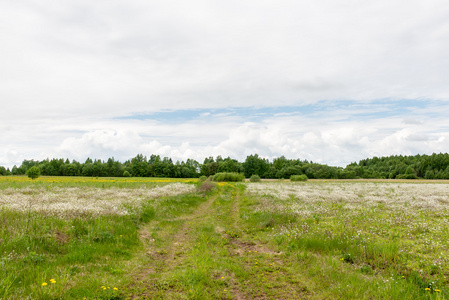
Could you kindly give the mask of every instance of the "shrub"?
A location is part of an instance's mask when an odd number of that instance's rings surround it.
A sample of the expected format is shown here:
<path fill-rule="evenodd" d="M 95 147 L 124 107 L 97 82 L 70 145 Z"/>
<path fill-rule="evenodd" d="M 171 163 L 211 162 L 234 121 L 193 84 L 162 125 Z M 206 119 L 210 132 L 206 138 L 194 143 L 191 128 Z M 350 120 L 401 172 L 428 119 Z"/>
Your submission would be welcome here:
<path fill-rule="evenodd" d="M 200 192 L 205 193 L 207 193 L 213 190 L 216 186 L 216 184 L 209 181 L 206 181 L 200 185 L 197 190 Z"/>
<path fill-rule="evenodd" d="M 300 175 L 293 175 L 290 177 L 290 181 L 307 181 L 308 179 L 308 177 L 304 174 Z"/>
<path fill-rule="evenodd" d="M 35 166 L 31 167 L 26 173 L 27 174 L 29 178 L 34 179 L 38 178 L 40 175 L 40 171 L 39 167 Z"/>
<path fill-rule="evenodd" d="M 231 172 L 225 172 L 221 173 L 218 173 L 213 176 L 213 181 L 222 182 L 226 181 L 231 182 L 239 182 L 244 180 L 245 178 L 243 174 Z"/>
<path fill-rule="evenodd" d="M 128 171 L 124 171 L 123 176 L 124 177 L 131 177 L 131 175 Z"/>
<path fill-rule="evenodd" d="M 260 182 L 261 180 L 260 176 L 259 176 L 255 174 L 250 177 L 250 182 Z"/>
<path fill-rule="evenodd" d="M 199 181 L 201 182 L 205 182 L 207 179 L 207 177 L 203 175 L 199 177 Z"/>

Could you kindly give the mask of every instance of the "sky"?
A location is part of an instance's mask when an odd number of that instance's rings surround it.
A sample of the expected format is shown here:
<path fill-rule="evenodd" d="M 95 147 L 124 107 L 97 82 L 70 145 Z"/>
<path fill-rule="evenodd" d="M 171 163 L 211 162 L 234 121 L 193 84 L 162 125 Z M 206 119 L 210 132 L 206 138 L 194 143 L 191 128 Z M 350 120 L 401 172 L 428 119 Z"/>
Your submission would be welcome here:
<path fill-rule="evenodd" d="M 20 165 L 24 159 L 68 158 L 83 162 L 88 158 L 105 160 L 111 156 L 122 162 L 139 154 L 168 156 L 175 160 L 197 159 L 201 163 L 205 157 L 221 155 L 244 161 L 247 155 L 256 153 L 268 159 L 283 156 L 343 167 L 352 162 L 375 156 L 430 154 L 449 151 L 449 3 L 445 0 L 377 0 L 283 0 L 279 1 L 149 0 L 108 1 L 66 0 L 56 1 L 6 0 L 0 3 L 0 166 Z"/>

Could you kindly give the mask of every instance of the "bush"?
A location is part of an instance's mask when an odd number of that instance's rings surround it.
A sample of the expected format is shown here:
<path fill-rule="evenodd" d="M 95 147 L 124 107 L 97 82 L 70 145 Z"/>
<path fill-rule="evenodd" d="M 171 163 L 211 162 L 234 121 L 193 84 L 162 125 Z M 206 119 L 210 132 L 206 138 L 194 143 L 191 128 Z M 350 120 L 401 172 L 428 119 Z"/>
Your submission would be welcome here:
<path fill-rule="evenodd" d="M 31 167 L 26 173 L 27 174 L 29 178 L 34 179 L 38 178 L 40 175 L 40 171 L 39 167 L 35 166 Z"/>
<path fill-rule="evenodd" d="M 218 173 L 213 176 L 213 181 L 222 182 L 226 181 L 229 182 L 239 182 L 244 181 L 245 178 L 243 174 L 230 172 Z"/>
<path fill-rule="evenodd" d="M 216 188 L 216 184 L 209 181 L 206 181 L 202 183 L 201 186 L 199 186 L 197 190 L 200 192 L 205 193 L 207 193 L 211 191 L 215 188 Z"/>
<path fill-rule="evenodd" d="M 201 182 L 205 182 L 208 178 L 205 176 L 203 175 L 199 177 L 199 181 Z"/>
<path fill-rule="evenodd" d="M 290 177 L 290 181 L 307 181 L 308 179 L 308 177 L 304 174 L 300 175 L 293 175 Z"/>
<path fill-rule="evenodd" d="M 260 176 L 259 176 L 255 174 L 250 177 L 250 182 L 260 182 L 261 180 Z"/>
<path fill-rule="evenodd" d="M 123 176 L 124 177 L 131 177 L 131 175 L 128 171 L 124 171 Z"/>

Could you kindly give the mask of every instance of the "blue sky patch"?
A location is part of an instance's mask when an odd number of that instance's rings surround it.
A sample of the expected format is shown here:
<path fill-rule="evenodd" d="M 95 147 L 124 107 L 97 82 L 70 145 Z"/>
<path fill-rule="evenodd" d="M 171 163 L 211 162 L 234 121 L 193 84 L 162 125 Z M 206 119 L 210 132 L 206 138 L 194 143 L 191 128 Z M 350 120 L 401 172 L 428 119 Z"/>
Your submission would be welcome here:
<path fill-rule="evenodd" d="M 295 115 L 313 118 L 322 117 L 323 113 L 330 114 L 335 114 L 342 113 L 342 120 L 359 119 L 374 119 L 394 117 L 406 117 L 411 115 L 418 114 L 420 110 L 442 106 L 446 106 L 446 103 L 415 100 L 393 100 L 383 99 L 370 102 L 363 102 L 347 100 L 335 101 L 322 101 L 312 104 L 297 106 L 250 107 L 232 107 L 217 109 L 194 109 L 172 110 L 166 110 L 141 114 L 136 114 L 115 118 L 125 120 L 151 120 L 166 123 L 181 123 L 196 120 L 204 120 L 220 118 L 242 118 L 248 121 L 256 122 L 265 119 L 274 117 L 291 116 Z"/>

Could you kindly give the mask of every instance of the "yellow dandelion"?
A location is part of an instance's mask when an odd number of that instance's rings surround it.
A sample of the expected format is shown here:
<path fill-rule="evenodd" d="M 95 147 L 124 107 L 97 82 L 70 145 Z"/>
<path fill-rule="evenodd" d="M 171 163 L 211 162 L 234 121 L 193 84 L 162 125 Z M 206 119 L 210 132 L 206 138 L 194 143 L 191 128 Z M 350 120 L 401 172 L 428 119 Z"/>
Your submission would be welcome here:
<path fill-rule="evenodd" d="M 118 288 L 116 287 L 112 288 L 115 290 L 118 290 Z"/>
<path fill-rule="evenodd" d="M 44 282 L 43 281 L 42 286 L 47 286 L 47 284 L 48 283 Z"/>
<path fill-rule="evenodd" d="M 425 288 L 426 291 L 430 291 L 432 289 L 428 288 Z"/>
<path fill-rule="evenodd" d="M 224 279 L 224 277 L 220 277 L 223 279 Z"/>
<path fill-rule="evenodd" d="M 441 292 L 441 290 L 437 289 L 435 289 L 435 292 Z"/>
<path fill-rule="evenodd" d="M 345 259 L 343 258 L 339 259 L 342 261 Z"/>
<path fill-rule="evenodd" d="M 54 279 L 50 279 L 50 281 L 52 284 L 56 283 L 56 280 Z"/>

